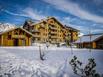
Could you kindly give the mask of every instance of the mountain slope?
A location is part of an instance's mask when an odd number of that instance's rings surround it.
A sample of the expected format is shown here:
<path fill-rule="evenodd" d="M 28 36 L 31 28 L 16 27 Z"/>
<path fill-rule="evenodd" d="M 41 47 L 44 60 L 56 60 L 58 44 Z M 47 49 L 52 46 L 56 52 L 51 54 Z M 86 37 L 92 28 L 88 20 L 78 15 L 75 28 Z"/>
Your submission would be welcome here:
<path fill-rule="evenodd" d="M 14 24 L 6 23 L 0 23 L 0 32 L 2 32 L 6 31 L 10 29 L 12 29 L 16 27 Z"/>

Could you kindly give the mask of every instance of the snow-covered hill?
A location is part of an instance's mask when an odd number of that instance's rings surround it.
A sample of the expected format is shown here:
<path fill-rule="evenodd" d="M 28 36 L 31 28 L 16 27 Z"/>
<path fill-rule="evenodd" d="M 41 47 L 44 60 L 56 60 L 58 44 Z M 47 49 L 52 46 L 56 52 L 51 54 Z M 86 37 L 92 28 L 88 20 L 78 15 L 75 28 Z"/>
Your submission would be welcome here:
<path fill-rule="evenodd" d="M 3 32 L 16 27 L 14 24 L 6 23 L 0 23 L 0 32 Z"/>

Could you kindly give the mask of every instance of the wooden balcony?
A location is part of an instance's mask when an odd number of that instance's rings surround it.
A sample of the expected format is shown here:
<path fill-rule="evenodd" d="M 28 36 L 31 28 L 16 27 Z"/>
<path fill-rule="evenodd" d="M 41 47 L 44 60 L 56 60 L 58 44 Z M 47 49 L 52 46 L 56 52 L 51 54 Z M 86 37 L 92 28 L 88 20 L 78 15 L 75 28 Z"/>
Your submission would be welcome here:
<path fill-rule="evenodd" d="M 56 38 L 58 38 L 58 36 L 51 36 L 51 39 Z"/>
<path fill-rule="evenodd" d="M 12 38 L 25 38 L 25 35 L 12 35 Z"/>
<path fill-rule="evenodd" d="M 57 32 L 56 31 L 52 31 L 49 33 L 53 34 L 57 34 Z"/>
<path fill-rule="evenodd" d="M 40 35 L 34 34 L 34 37 L 40 37 Z"/>
<path fill-rule="evenodd" d="M 37 30 L 31 30 L 32 33 L 39 33 L 41 31 Z"/>
<path fill-rule="evenodd" d="M 49 28 L 53 30 L 57 30 L 57 27 L 54 27 L 50 26 Z"/>

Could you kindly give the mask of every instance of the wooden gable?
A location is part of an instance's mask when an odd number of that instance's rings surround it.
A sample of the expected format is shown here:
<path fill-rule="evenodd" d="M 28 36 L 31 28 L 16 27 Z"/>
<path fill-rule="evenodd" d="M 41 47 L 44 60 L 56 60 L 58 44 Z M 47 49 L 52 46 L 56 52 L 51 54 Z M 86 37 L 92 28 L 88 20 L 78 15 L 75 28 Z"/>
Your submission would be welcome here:
<path fill-rule="evenodd" d="M 35 36 L 26 30 L 21 28 L 14 28 L 16 29 L 12 29 L 4 32 L 0 34 L 0 45 L 3 46 L 27 46 L 31 45 L 31 38 Z"/>
<path fill-rule="evenodd" d="M 51 17 L 47 19 L 47 23 L 51 25 L 58 25 L 63 28 L 64 28 L 63 24 L 59 22 L 56 18 L 52 17 Z"/>

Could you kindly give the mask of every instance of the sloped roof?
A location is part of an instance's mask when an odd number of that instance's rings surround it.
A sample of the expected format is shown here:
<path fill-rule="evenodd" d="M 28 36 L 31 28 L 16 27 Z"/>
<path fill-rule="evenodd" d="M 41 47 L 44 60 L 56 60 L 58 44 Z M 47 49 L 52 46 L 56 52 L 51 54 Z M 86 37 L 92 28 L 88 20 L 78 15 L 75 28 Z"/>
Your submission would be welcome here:
<path fill-rule="evenodd" d="M 20 29 L 24 31 L 30 35 L 34 37 L 34 35 L 30 32 L 20 27 L 15 27 L 17 28 L 10 29 L 4 32 L 1 32 L 0 35 L 1 35 L 10 31 L 12 31 L 16 29 Z"/>
<path fill-rule="evenodd" d="M 46 20 L 53 19 L 59 24 L 63 27 L 65 27 L 61 22 L 54 17 L 50 17 Z"/>
<path fill-rule="evenodd" d="M 79 38 L 75 43 L 81 43 L 85 42 L 86 43 L 95 41 L 102 37 L 103 37 L 103 34 L 93 34 L 91 35 L 85 35 Z M 91 37 L 91 41 L 90 39 Z"/>
<path fill-rule="evenodd" d="M 64 25 L 58 20 L 54 17 L 50 17 L 46 20 L 51 19 L 53 19 L 59 23 L 62 27 L 73 30 L 74 31 L 80 31 L 72 27 L 65 25 Z"/>
<path fill-rule="evenodd" d="M 66 25 L 64 26 L 69 29 L 75 31 L 79 31 L 77 32 L 81 31 L 77 29 Z"/>
<path fill-rule="evenodd" d="M 41 21 L 33 22 L 32 22 L 31 26 L 33 26 L 41 23 L 45 21 L 45 22 L 50 19 L 54 19 L 56 21 L 61 25 L 64 27 L 64 25 L 59 22 L 55 17 L 49 17 L 46 19 L 42 19 Z"/>
<path fill-rule="evenodd" d="M 41 23 L 45 21 L 45 22 L 50 19 L 53 19 L 64 28 L 70 29 L 74 31 L 80 31 L 72 27 L 64 25 L 58 20 L 54 17 L 49 17 L 46 19 L 44 19 L 40 21 L 35 22 L 37 23 L 33 22 L 32 21 L 31 26 L 33 26 Z"/>

